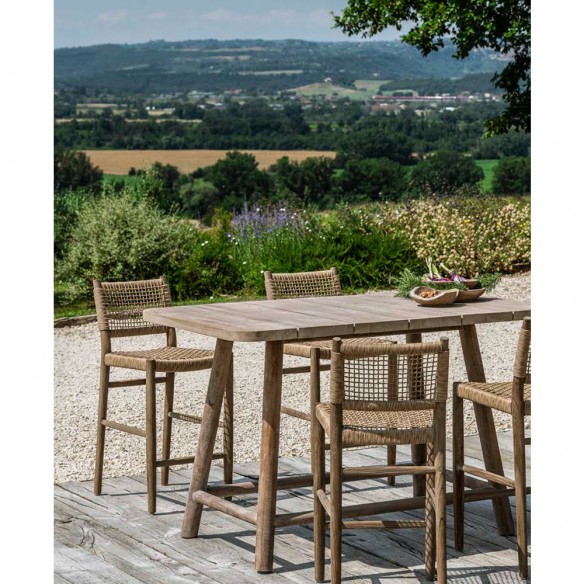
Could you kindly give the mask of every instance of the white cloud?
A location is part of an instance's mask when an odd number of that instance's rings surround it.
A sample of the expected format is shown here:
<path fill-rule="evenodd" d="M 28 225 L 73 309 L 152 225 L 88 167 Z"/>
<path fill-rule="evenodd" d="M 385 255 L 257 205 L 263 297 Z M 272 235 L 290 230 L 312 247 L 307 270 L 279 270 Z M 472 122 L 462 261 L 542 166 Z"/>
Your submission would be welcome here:
<path fill-rule="evenodd" d="M 129 15 L 128 11 L 124 10 L 117 10 L 113 11 L 109 11 L 103 12 L 98 15 L 98 20 L 103 22 L 114 23 L 121 22 L 127 19 Z"/>

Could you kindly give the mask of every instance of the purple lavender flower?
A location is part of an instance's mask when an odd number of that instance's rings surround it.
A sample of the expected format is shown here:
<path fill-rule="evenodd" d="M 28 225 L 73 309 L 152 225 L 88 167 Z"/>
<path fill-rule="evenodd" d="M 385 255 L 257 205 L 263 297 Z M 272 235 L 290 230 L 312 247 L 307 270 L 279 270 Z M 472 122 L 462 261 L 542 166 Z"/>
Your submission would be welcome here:
<path fill-rule="evenodd" d="M 304 225 L 302 214 L 300 211 L 291 210 L 284 206 L 267 205 L 262 207 L 257 205 L 252 205 L 250 209 L 242 211 L 241 213 L 235 214 L 231 221 L 231 228 L 232 236 L 239 239 L 260 238 L 264 235 L 284 228 L 296 231 L 303 229 Z"/>

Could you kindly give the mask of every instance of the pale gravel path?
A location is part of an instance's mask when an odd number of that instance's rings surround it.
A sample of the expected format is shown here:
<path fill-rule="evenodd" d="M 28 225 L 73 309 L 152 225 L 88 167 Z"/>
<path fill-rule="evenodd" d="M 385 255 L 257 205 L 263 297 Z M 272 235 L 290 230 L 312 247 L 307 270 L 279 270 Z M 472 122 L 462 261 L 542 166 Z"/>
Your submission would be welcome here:
<path fill-rule="evenodd" d="M 93 477 L 100 349 L 97 324 L 55 329 L 54 465 L 56 482 L 89 480 Z M 263 370 L 263 345 L 259 343 L 235 343 L 234 348 L 235 376 L 235 462 L 257 460 L 259 456 Z M 495 323 L 477 327 L 487 379 L 491 381 L 508 380 L 512 366 L 519 323 Z M 143 473 L 145 468 L 144 439 L 108 429 L 107 433 L 104 477 L 110 477 Z M 109 418 L 141 427 L 145 424 L 143 388 L 110 389 Z M 201 413 L 209 372 L 181 373 L 176 378 L 175 410 Z M 309 454 L 309 424 L 300 420 L 282 416 L 280 450 L 282 456 L 305 456 Z M 308 410 L 308 374 L 284 377 L 284 403 L 302 410 Z M 530 272 L 504 277 L 493 295 L 520 300 L 530 300 Z M 173 431 L 173 456 L 191 456 L 196 446 L 198 426 L 175 421 Z M 425 334 L 426 339 L 436 339 L 445 334 L 451 339 L 450 381 L 466 379 L 458 333 Z M 213 349 L 214 339 L 178 330 L 178 345 Z M 138 349 L 153 346 L 152 340 L 138 337 L 122 341 L 126 346 Z M 476 433 L 473 413 L 471 407 L 466 412 L 466 433 Z M 508 417 L 496 414 L 497 430 L 508 429 L 510 425 Z M 163 390 L 158 391 L 157 414 L 161 422 Z M 286 363 L 306 364 L 306 360 L 286 356 Z M 114 378 L 133 377 L 132 372 L 127 373 L 117 370 Z M 323 389 L 328 385 L 328 374 L 323 374 Z"/>

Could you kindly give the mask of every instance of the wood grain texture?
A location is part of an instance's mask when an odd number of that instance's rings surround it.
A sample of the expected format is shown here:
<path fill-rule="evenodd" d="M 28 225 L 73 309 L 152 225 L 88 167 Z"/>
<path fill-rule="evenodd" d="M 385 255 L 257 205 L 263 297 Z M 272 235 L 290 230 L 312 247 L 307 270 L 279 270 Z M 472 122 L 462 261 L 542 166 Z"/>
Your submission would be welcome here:
<path fill-rule="evenodd" d="M 250 342 L 280 340 L 299 340 L 363 334 L 388 334 L 398 331 L 422 331 L 427 328 L 446 327 L 458 327 L 468 324 L 520 320 L 531 313 L 529 303 L 492 298 L 482 298 L 472 303 L 438 307 L 419 306 L 409 299 L 399 298 L 389 292 L 332 297 L 274 300 L 146 309 L 143 317 L 150 322 L 178 328 L 205 335 L 228 340 Z"/>
<path fill-rule="evenodd" d="M 267 342 L 265 349 L 264 378 L 263 413 L 260 459 L 260 472 L 258 488 L 258 501 L 256 543 L 256 570 L 261 573 L 271 572 L 273 565 L 278 466 L 281 397 L 282 391 L 283 343 L 279 341 Z"/>
<path fill-rule="evenodd" d="M 311 584 L 314 580 L 313 532 L 311 526 L 299 526 L 277 531 L 274 573 L 260 576 L 255 572 L 253 531 L 246 522 L 217 512 L 204 513 L 199 539 L 182 539 L 179 532 L 190 478 L 190 469 L 173 471 L 169 487 L 159 487 L 158 514 L 152 517 L 146 510 L 146 476 L 104 478 L 104 495 L 94 497 L 92 482 L 68 483 L 55 486 L 55 582 L 81 584 L 193 583 L 208 584 L 235 582 L 239 584 Z M 347 582 L 410 584 L 424 582 L 424 542 L 421 530 L 372 531 L 360 530 L 348 533 L 343 542 L 343 576 Z M 497 533 L 490 503 L 486 501 L 466 504 L 466 551 L 462 554 L 448 546 L 448 575 L 451 582 L 485 582 L 512 584 L 520 584 L 514 538 L 502 537 Z M 348 504 L 400 499 L 410 493 L 411 479 L 401 476 L 394 488 L 388 488 L 385 479 L 365 481 L 356 488 L 349 487 L 342 495 Z M 290 513 L 313 509 L 312 487 L 294 490 L 278 498 L 277 513 Z M 347 465 L 385 464 L 386 447 L 377 448 L 346 451 L 342 455 Z M 308 459 L 282 458 L 279 465 L 281 473 L 290 475 L 310 472 Z M 258 463 L 235 464 L 235 482 L 245 481 L 259 472 Z M 467 456 L 468 464 L 479 464 L 481 459 L 478 436 L 466 436 L 469 451 L 478 453 L 477 457 Z M 513 461 L 511 432 L 499 434 L 504 460 Z M 224 471 L 220 465 L 213 465 L 209 476 L 213 484 L 221 485 Z M 419 511 L 403 511 L 399 518 L 418 519 L 422 517 Z M 447 536 L 451 545 L 452 514 L 450 506 L 447 511 Z M 399 446 L 398 461 L 409 460 L 409 448 Z M 504 469 L 513 476 L 513 462 Z M 244 499 L 249 504 L 254 504 L 254 494 Z M 530 497 L 527 497 L 527 515 L 529 521 Z M 382 519 L 397 519 L 394 514 Z M 573 582 L 579 581 L 576 570 Z"/>
<path fill-rule="evenodd" d="M 199 440 L 192 475 L 183 522 L 182 535 L 185 538 L 197 537 L 202 513 L 202 504 L 193 501 L 193 493 L 205 489 L 208 480 L 213 454 L 213 448 L 218 427 L 222 404 L 231 369 L 232 357 L 232 342 L 218 339 L 216 343 L 214 357 L 199 435 Z"/>
<path fill-rule="evenodd" d="M 474 402 L 473 406 L 482 449 L 485 469 L 503 476 L 503 467 L 495 429 L 493 415 L 491 409 Z M 465 364 L 469 381 L 486 382 L 476 327 L 472 325 L 466 325 L 459 332 Z M 499 530 L 502 535 L 513 535 L 515 530 L 508 499 L 493 499 L 493 506 Z M 490 484 L 495 488 L 505 489 L 502 485 L 495 483 Z"/>

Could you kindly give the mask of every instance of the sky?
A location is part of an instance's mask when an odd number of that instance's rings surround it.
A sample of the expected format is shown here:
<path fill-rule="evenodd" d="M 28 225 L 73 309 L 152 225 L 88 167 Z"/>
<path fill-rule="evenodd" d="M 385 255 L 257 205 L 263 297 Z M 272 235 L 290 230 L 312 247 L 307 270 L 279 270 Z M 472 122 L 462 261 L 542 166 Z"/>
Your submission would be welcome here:
<path fill-rule="evenodd" d="M 163 0 L 99 0 L 92 2 L 73 0 L 54 0 L 54 48 L 91 45 L 105 43 L 136 43 L 163 39 L 169 41 L 215 38 L 220 39 L 250 38 L 267 40 L 289 38 L 317 41 L 337 41 L 350 40 L 341 31 L 332 29 L 331 11 L 338 13 L 347 5 L 346 0 Z M 399 34 L 395 29 L 376 36 L 375 40 L 390 40 L 398 38 Z"/>

